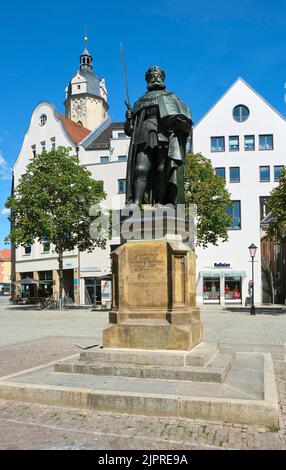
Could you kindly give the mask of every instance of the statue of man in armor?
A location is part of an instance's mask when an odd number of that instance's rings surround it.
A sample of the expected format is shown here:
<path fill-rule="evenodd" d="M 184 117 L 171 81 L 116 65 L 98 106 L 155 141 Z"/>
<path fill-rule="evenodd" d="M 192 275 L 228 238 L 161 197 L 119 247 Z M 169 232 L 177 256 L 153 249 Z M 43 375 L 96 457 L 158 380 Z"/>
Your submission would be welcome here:
<path fill-rule="evenodd" d="M 131 139 L 128 158 L 126 184 L 126 204 L 132 204 L 140 207 L 145 204 L 150 205 L 164 206 L 168 204 L 184 204 L 184 165 L 186 142 L 192 127 L 191 113 L 187 105 L 180 100 L 174 93 L 165 90 L 165 73 L 158 65 L 148 69 L 145 76 L 148 91 L 135 102 L 133 109 L 129 109 L 126 113 L 125 132 Z"/>

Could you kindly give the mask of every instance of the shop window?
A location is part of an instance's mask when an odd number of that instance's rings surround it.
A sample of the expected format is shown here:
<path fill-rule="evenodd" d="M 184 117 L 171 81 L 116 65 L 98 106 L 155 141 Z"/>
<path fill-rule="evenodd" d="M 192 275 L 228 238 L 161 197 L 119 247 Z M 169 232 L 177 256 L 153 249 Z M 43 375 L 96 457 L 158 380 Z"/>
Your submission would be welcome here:
<path fill-rule="evenodd" d="M 206 304 L 219 304 L 220 302 L 220 279 L 219 277 L 213 278 L 204 277 L 203 280 L 203 302 Z"/>
<path fill-rule="evenodd" d="M 225 280 L 225 303 L 241 303 L 242 301 L 242 290 L 241 288 L 242 284 L 242 278 L 240 277 L 227 277 L 226 275 Z"/>

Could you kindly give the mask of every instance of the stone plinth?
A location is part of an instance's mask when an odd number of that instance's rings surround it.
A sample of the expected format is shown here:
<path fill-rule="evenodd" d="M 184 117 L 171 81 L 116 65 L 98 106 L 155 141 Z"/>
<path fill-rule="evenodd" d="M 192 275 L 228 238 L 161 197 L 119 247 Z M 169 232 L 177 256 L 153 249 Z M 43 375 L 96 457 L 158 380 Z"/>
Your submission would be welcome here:
<path fill-rule="evenodd" d="M 196 306 L 195 293 L 196 289 L 195 278 L 195 272 L 196 256 L 191 248 L 174 236 L 172 240 L 129 241 L 112 252 L 113 280 L 113 303 L 109 318 L 110 324 L 103 332 L 103 348 L 124 348 L 162 350 L 190 350 L 202 341 L 202 325 L 200 319 L 200 313 Z"/>

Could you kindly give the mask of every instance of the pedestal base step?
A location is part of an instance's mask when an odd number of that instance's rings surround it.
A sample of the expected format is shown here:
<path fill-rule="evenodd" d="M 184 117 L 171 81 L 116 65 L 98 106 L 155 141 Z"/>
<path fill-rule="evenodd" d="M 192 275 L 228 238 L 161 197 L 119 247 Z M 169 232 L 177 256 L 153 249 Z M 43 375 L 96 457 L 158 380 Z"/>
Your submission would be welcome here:
<path fill-rule="evenodd" d="M 107 348 L 90 351 L 85 351 L 80 354 L 80 360 L 84 362 L 94 362 L 113 363 L 134 364 L 147 366 L 148 365 L 173 366 L 175 367 L 192 366 L 204 367 L 215 354 L 218 350 L 218 344 L 214 342 L 204 343 L 206 342 L 201 342 L 200 344 L 190 351 L 172 350 L 161 350 L 129 349 L 115 349 Z"/>
<path fill-rule="evenodd" d="M 85 374 L 55 372 L 54 364 L 38 367 L 0 379 L 0 399 L 30 402 L 98 411 L 124 413 L 137 415 L 162 416 L 208 420 L 212 420 L 224 422 L 253 424 L 267 426 L 278 426 L 279 411 L 278 400 L 272 361 L 270 354 L 254 353 L 235 353 L 231 368 L 223 383 L 176 380 L 153 379 Z M 206 365 L 205 369 L 213 370 L 211 366 Z M 68 363 L 67 359 L 62 362 Z"/>
<path fill-rule="evenodd" d="M 78 361 L 71 360 L 66 362 L 58 362 L 55 367 L 55 372 L 65 373 L 84 374 L 103 376 L 116 376 L 151 379 L 178 380 L 200 382 L 204 382 L 223 383 L 230 369 L 234 355 L 233 353 L 224 353 L 216 352 L 215 354 L 205 367 L 191 366 L 186 365 L 182 366 L 157 365 L 143 364 L 143 359 L 139 365 L 134 359 L 124 365 L 122 362 L 116 362 L 116 352 L 114 352 L 110 362 L 105 362 L 105 353 L 103 351 L 96 354 L 96 361 L 85 360 L 86 355 L 83 353 Z M 164 356 L 164 351 L 161 355 Z"/>

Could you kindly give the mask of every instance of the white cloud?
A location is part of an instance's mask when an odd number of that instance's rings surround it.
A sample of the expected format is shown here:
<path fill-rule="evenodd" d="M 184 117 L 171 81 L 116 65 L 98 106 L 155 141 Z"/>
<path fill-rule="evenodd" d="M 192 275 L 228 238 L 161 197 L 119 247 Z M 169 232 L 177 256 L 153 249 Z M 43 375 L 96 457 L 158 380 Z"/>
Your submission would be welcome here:
<path fill-rule="evenodd" d="M 11 169 L 8 165 L 8 164 L 3 155 L 0 149 L 0 180 L 7 180 L 11 179 Z"/>
<path fill-rule="evenodd" d="M 2 212 L 1 210 L 1 215 L 10 215 L 10 209 L 6 208 L 3 208 Z"/>

